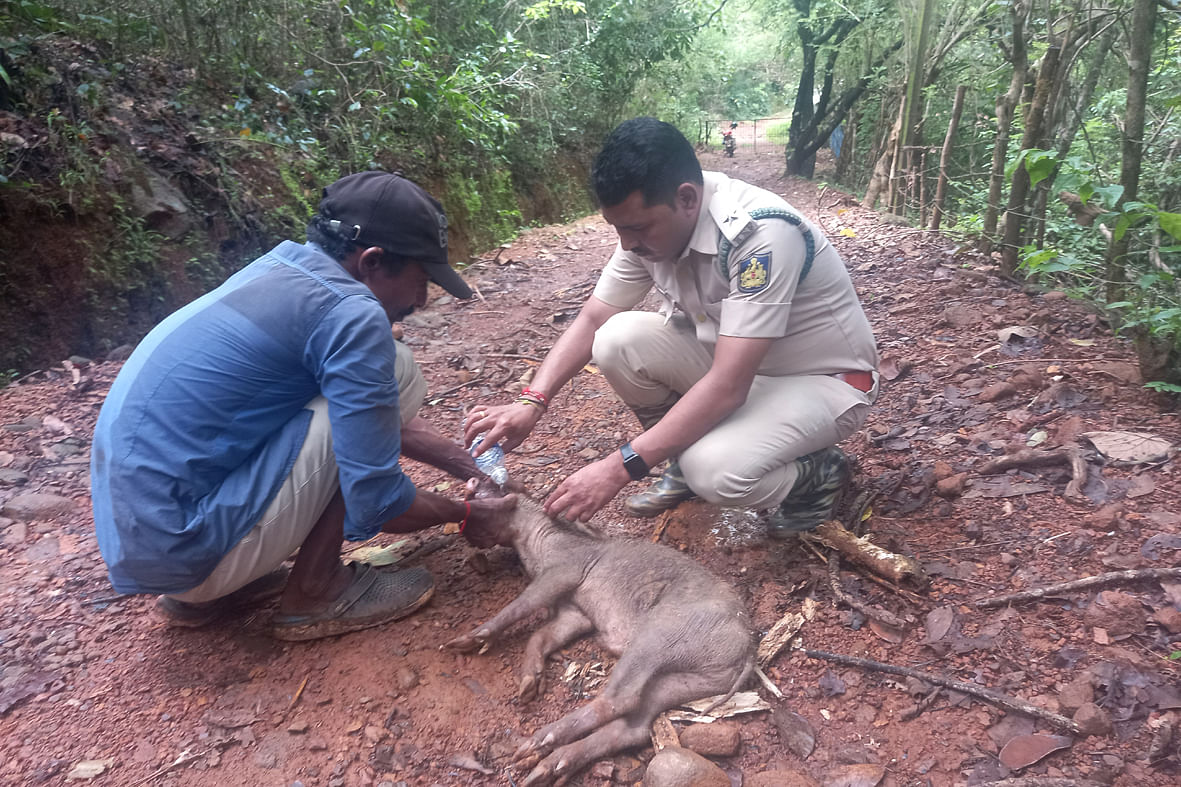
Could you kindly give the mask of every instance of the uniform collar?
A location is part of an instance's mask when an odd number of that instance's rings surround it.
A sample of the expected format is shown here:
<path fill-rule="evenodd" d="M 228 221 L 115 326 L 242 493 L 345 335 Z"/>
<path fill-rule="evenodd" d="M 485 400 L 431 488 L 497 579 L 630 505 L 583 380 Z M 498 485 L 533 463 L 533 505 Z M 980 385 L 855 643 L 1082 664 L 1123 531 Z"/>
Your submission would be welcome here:
<path fill-rule="evenodd" d="M 720 227 L 725 233 L 727 225 L 740 221 L 742 217 L 736 212 L 737 205 L 724 194 L 718 193 L 731 178 L 722 173 L 709 171 L 703 171 L 703 181 L 702 203 L 695 228 L 682 258 L 693 251 L 706 256 L 715 256 L 718 252 L 718 233 Z M 736 232 L 741 227 L 735 227 Z"/>

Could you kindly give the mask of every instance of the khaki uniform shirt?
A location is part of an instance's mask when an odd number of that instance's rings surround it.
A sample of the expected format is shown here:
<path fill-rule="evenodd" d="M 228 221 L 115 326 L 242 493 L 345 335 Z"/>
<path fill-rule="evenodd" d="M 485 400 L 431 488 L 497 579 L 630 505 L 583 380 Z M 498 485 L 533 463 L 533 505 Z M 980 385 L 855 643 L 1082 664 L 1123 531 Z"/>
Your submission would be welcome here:
<path fill-rule="evenodd" d="M 655 287 L 663 300 L 661 311 L 669 319 L 676 311 L 685 314 L 695 327 L 698 340 L 713 347 L 719 335 L 775 339 L 758 371 L 769 376 L 825 374 L 876 369 L 878 356 L 872 331 L 841 258 L 814 224 L 804 220 L 815 242 L 815 259 L 803 283 L 799 279 L 806 255 L 802 229 L 780 218 L 750 219 L 749 210 L 766 207 L 784 209 L 800 215 L 789 203 L 773 193 L 715 172 L 705 172 L 703 200 L 697 224 L 687 247 L 675 262 L 648 260 L 617 247 L 596 285 L 594 295 L 615 308 L 632 309 Z M 719 235 L 733 243 L 726 277 L 718 267 Z"/>

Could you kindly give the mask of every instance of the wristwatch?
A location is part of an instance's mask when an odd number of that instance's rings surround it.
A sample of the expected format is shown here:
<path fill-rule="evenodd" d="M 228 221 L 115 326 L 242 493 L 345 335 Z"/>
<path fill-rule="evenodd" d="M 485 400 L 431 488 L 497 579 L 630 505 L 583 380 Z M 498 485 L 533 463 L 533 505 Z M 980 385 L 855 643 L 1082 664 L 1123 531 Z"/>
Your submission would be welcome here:
<path fill-rule="evenodd" d="M 623 464 L 631 479 L 637 481 L 645 477 L 648 473 L 650 469 L 641 456 L 633 450 L 629 442 L 620 448 L 620 452 L 623 459 Z"/>

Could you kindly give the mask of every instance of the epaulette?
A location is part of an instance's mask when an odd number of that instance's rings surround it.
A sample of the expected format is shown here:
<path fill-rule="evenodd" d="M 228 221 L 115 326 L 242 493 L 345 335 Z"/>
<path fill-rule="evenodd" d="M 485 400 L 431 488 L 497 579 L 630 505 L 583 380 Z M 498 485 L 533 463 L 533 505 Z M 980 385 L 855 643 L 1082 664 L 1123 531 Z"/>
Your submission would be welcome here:
<path fill-rule="evenodd" d="M 784 220 L 796 227 L 802 233 L 805 244 L 805 258 L 799 277 L 798 283 L 802 283 L 810 271 L 815 255 L 815 242 L 811 232 L 800 216 L 785 209 L 767 207 L 750 210 L 748 215 L 751 220 L 734 232 L 728 234 L 725 222 L 720 224 L 717 261 L 721 275 L 728 281 L 730 277 L 728 266 L 728 260 L 733 247 L 739 244 L 752 234 L 757 220 L 773 218 Z"/>

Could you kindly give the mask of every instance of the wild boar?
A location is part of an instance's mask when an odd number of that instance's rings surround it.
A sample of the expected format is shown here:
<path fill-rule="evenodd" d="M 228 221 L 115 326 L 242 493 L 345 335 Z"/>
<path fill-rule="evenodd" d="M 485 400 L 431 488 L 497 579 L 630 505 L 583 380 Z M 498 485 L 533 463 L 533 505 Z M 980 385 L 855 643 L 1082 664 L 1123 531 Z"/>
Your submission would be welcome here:
<path fill-rule="evenodd" d="M 701 565 L 672 548 L 643 541 L 607 537 L 587 526 L 549 517 L 536 503 L 523 498 L 509 523 L 491 537 L 499 544 L 516 548 L 530 582 L 522 593 L 490 620 L 445 645 L 465 653 L 484 648 L 515 623 L 546 610 L 548 620 L 530 636 L 525 649 L 518 696 L 527 701 L 540 694 L 547 655 L 593 632 L 601 645 L 619 659 L 601 693 L 590 702 L 537 732 L 516 751 L 513 762 L 526 765 L 537 762 L 523 784 L 532 787 L 563 780 L 589 763 L 647 741 L 652 722 L 663 711 L 693 700 L 720 694 L 728 698 L 750 677 L 754 666 L 755 643 L 747 611 L 732 588 L 707 572 Z"/>

